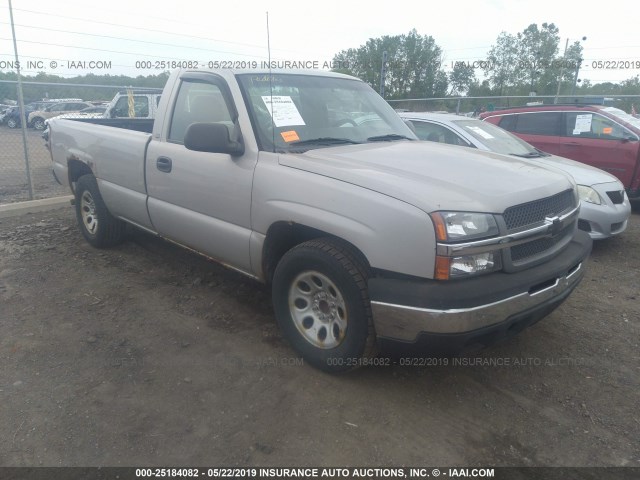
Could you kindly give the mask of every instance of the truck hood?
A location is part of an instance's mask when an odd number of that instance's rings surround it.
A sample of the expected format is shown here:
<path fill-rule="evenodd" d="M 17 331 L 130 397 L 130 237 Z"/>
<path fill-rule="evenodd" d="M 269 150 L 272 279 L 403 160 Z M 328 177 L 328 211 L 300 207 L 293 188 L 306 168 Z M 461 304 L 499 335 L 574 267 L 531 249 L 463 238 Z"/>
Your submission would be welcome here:
<path fill-rule="evenodd" d="M 465 148 L 420 141 L 396 141 L 313 149 L 301 154 L 282 154 L 278 160 L 281 165 L 336 179 L 366 188 L 411 204 L 427 212 L 443 210 L 477 211 L 495 213 L 501 213 L 510 206 L 550 196 L 573 187 L 573 180 L 562 172 L 542 166 L 528 160 Z"/>

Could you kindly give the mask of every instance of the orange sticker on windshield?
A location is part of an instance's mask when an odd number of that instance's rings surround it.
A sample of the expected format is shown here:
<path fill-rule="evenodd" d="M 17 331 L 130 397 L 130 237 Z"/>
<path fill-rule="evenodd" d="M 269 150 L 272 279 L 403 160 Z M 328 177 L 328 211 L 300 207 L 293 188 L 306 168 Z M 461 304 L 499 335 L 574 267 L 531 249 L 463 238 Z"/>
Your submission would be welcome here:
<path fill-rule="evenodd" d="M 606 127 L 604 128 L 603 129 L 603 134 L 611 135 L 613 132 L 613 128 L 611 127 Z"/>
<path fill-rule="evenodd" d="M 283 132 L 280 133 L 282 137 L 285 142 L 289 142 L 298 141 L 299 137 L 296 131 L 287 131 Z"/>

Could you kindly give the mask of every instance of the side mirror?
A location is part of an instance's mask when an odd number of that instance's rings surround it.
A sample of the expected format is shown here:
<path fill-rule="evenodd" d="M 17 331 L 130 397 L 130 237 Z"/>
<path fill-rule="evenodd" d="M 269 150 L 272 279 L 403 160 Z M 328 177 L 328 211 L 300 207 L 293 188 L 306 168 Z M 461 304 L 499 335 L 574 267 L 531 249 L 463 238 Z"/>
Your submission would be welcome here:
<path fill-rule="evenodd" d="M 216 153 L 225 153 L 234 156 L 238 156 L 244 154 L 244 146 L 241 142 L 231 141 L 228 128 L 224 124 L 218 123 L 193 123 L 187 128 L 184 139 L 184 144 L 187 149 L 197 151 Z"/>
<path fill-rule="evenodd" d="M 622 143 L 637 141 L 637 137 L 629 132 L 628 131 L 624 131 L 622 141 Z"/>

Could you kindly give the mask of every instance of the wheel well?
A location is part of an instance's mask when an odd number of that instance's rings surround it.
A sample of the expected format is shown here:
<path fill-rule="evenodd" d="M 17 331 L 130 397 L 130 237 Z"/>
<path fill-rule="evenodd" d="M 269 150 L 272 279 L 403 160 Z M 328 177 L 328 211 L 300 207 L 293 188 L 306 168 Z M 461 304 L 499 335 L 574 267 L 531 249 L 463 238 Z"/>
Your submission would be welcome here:
<path fill-rule="evenodd" d="M 369 268 L 369 263 L 364 255 L 357 247 L 341 238 L 318 229 L 301 224 L 283 221 L 272 224 L 268 230 L 263 247 L 262 264 L 264 278 L 267 283 L 271 283 L 276 268 L 281 258 L 292 248 L 302 243 L 315 238 L 328 237 L 339 240 L 349 246 L 357 257 Z"/>
<path fill-rule="evenodd" d="M 88 174 L 93 174 L 93 173 L 89 166 L 79 160 L 72 159 L 68 161 L 68 171 L 69 183 L 73 191 L 75 192 L 74 186 L 78 179 L 82 176 Z"/>

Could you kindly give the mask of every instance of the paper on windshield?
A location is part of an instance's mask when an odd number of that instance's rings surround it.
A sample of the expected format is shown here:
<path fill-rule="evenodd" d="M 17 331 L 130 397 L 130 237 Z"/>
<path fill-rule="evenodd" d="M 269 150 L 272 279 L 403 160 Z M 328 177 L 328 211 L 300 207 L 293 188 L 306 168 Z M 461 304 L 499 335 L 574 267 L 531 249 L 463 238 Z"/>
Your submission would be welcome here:
<path fill-rule="evenodd" d="M 292 99 L 290 96 L 277 96 L 263 95 L 262 99 L 271 116 L 276 127 L 300 125 L 305 125 L 304 121 Z"/>
<path fill-rule="evenodd" d="M 482 128 L 474 126 L 467 126 L 468 129 L 481 136 L 486 139 L 493 139 L 494 137 L 489 133 L 482 129 Z"/>
<path fill-rule="evenodd" d="M 576 120 L 573 132 L 574 135 L 579 135 L 583 132 L 591 132 L 592 114 L 579 114 L 576 116 Z"/>

